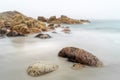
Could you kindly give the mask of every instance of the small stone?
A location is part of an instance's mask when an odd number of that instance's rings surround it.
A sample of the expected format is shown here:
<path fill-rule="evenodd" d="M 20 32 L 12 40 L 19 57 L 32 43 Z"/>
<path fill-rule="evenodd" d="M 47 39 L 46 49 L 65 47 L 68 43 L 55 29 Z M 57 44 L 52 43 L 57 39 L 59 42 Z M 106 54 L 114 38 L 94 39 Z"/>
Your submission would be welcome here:
<path fill-rule="evenodd" d="M 85 67 L 86 66 L 79 63 L 76 63 L 75 65 L 74 63 L 72 69 L 77 70 Z"/>
<path fill-rule="evenodd" d="M 41 33 L 35 36 L 37 38 L 46 39 L 53 38 L 48 34 L 43 34 Z"/>

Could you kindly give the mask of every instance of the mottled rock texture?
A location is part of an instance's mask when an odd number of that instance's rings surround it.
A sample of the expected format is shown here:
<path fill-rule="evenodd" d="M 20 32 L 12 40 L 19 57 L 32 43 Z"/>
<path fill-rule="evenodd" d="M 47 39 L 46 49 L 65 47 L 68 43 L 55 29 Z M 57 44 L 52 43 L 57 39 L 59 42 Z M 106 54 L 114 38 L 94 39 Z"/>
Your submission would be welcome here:
<path fill-rule="evenodd" d="M 75 62 L 86 65 L 91 66 L 99 67 L 104 65 L 103 64 L 96 56 L 95 56 L 91 53 L 87 51 L 86 51 L 83 49 L 78 48 L 74 47 L 66 47 L 64 48 L 60 51 L 58 55 L 61 57 L 69 58 L 67 59 L 70 61 Z"/>
<path fill-rule="evenodd" d="M 54 71 L 58 69 L 59 66 L 55 64 L 48 64 L 38 63 L 34 63 L 36 64 L 32 64 L 28 67 L 27 71 L 28 75 L 35 77 L 36 77 L 49 73 Z"/>

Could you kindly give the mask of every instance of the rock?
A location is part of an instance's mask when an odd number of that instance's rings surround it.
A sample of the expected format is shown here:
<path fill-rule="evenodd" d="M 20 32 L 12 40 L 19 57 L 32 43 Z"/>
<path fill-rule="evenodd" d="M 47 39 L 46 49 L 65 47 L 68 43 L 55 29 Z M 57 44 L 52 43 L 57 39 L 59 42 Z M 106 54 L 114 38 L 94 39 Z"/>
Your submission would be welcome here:
<path fill-rule="evenodd" d="M 0 35 L 5 35 L 7 33 L 7 29 L 5 28 L 1 28 L 0 31 Z"/>
<path fill-rule="evenodd" d="M 7 27 L 5 26 L 9 27 L 9 29 L 17 31 L 18 33 L 27 34 L 34 33 L 38 33 L 40 31 L 47 31 L 47 29 L 46 24 L 33 18 L 29 17 L 26 16 L 19 12 L 15 11 L 8 11 L 6 12 L 0 13 L 0 27 Z"/>
<path fill-rule="evenodd" d="M 37 38 L 46 39 L 53 38 L 48 34 L 43 34 L 41 33 L 35 36 Z"/>
<path fill-rule="evenodd" d="M 10 31 L 7 35 L 9 37 L 15 37 L 22 36 L 26 36 L 24 34 L 20 33 L 16 32 L 18 31 L 12 30 L 14 31 Z"/>
<path fill-rule="evenodd" d="M 54 24 L 49 24 L 48 27 L 48 31 L 55 30 Z"/>
<path fill-rule="evenodd" d="M 40 63 L 36 63 L 31 65 L 30 65 L 27 70 L 28 75 L 35 77 L 36 77 L 49 73 L 54 71 L 58 69 L 59 66 L 54 64 L 44 64 Z"/>
<path fill-rule="evenodd" d="M 61 27 L 61 24 L 57 24 L 56 23 L 55 28 Z"/>
<path fill-rule="evenodd" d="M 60 51 L 58 55 L 61 57 L 64 57 L 69 59 L 67 60 L 74 62 L 86 65 L 91 66 L 99 67 L 103 66 L 103 63 L 95 56 L 93 54 L 82 49 L 77 48 L 73 47 L 66 47 L 64 48 Z"/>
<path fill-rule="evenodd" d="M 55 27 L 53 26 L 49 26 L 48 29 L 48 31 L 55 30 Z"/>
<path fill-rule="evenodd" d="M 90 21 L 88 20 L 79 20 L 68 17 L 64 15 L 61 15 L 61 17 L 56 18 L 56 16 L 51 16 L 51 17 L 47 19 L 47 22 L 46 19 L 47 18 L 41 17 L 40 18 L 39 20 L 44 22 L 45 21 L 48 23 L 59 24 L 79 24 L 90 23 Z M 57 25 L 56 27 L 58 27 Z"/>
<path fill-rule="evenodd" d="M 70 33 L 71 31 L 69 27 L 65 27 L 65 29 L 64 27 L 62 31 L 65 33 Z"/>
<path fill-rule="evenodd" d="M 79 63 L 75 63 L 75 65 L 74 63 L 72 69 L 77 70 L 85 67 L 86 66 Z"/>
<path fill-rule="evenodd" d="M 31 29 L 31 33 L 37 33 L 42 32 L 41 29 L 35 28 L 31 28 L 30 31 Z"/>
<path fill-rule="evenodd" d="M 55 25 L 51 23 L 51 24 L 48 25 L 49 28 L 49 26 L 53 26 Z"/>
<path fill-rule="evenodd" d="M 57 32 L 55 31 L 51 32 L 57 34 Z"/>
<path fill-rule="evenodd" d="M 56 16 L 51 16 L 48 20 L 47 22 L 50 23 L 48 22 L 55 21 L 56 20 Z"/>
<path fill-rule="evenodd" d="M 47 22 L 47 19 L 45 17 L 41 16 L 40 17 L 39 15 L 38 20 L 43 22 Z"/>

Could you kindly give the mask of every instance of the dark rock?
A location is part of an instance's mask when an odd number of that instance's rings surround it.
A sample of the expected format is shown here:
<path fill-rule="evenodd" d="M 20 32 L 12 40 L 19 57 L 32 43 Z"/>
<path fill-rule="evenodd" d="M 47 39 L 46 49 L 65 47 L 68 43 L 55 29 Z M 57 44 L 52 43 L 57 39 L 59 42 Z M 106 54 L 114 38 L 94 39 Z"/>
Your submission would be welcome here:
<path fill-rule="evenodd" d="M 0 35 L 3 35 L 7 33 L 7 29 L 5 28 L 1 28 L 0 31 Z"/>
<path fill-rule="evenodd" d="M 37 38 L 46 39 L 53 38 L 48 34 L 43 34 L 41 33 L 35 36 Z"/>
<path fill-rule="evenodd" d="M 40 17 L 39 15 L 38 20 L 43 22 L 47 22 L 47 19 L 45 17 L 41 16 Z"/>
<path fill-rule="evenodd" d="M 24 34 L 20 33 L 19 33 L 16 31 L 11 31 L 6 35 L 9 37 L 14 37 L 25 36 Z"/>
<path fill-rule="evenodd" d="M 51 32 L 56 34 L 58 32 L 55 31 Z"/>
<path fill-rule="evenodd" d="M 51 23 L 51 24 L 48 25 L 49 28 L 49 26 L 53 26 L 55 25 Z"/>
<path fill-rule="evenodd" d="M 52 21 L 56 20 L 56 16 L 52 16 L 48 19 L 48 23 Z"/>
<path fill-rule="evenodd" d="M 73 47 L 68 47 L 64 48 L 60 51 L 58 55 L 61 57 L 69 58 L 67 59 L 70 61 L 75 62 L 86 65 L 91 66 L 100 67 L 98 66 L 103 66 L 103 63 L 95 56 L 93 54 L 82 49 L 77 48 Z"/>

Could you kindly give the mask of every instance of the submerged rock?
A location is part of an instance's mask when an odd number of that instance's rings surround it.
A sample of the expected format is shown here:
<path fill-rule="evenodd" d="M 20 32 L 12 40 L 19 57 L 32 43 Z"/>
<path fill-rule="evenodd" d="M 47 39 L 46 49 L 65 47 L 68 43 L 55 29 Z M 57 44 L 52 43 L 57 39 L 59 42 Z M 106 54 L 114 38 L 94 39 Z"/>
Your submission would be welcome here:
<path fill-rule="evenodd" d="M 72 69 L 77 70 L 85 67 L 85 65 L 78 63 L 75 64 L 74 63 Z"/>
<path fill-rule="evenodd" d="M 37 38 L 46 39 L 53 38 L 48 34 L 43 34 L 41 33 L 35 36 Z"/>
<path fill-rule="evenodd" d="M 71 31 L 69 27 L 65 27 L 65 29 L 64 27 L 62 31 L 65 33 L 70 33 Z"/>
<path fill-rule="evenodd" d="M 27 70 L 28 75 L 35 77 L 36 77 L 49 73 L 54 71 L 58 69 L 59 66 L 54 64 L 44 64 L 40 63 L 36 63 L 31 65 L 30 65 Z"/>
<path fill-rule="evenodd" d="M 58 34 L 56 33 L 58 32 L 54 31 L 51 33 Z"/>
<path fill-rule="evenodd" d="M 16 32 L 18 31 L 12 30 L 14 31 L 10 31 L 7 35 L 9 37 L 14 37 L 25 36 L 24 34 L 20 33 Z"/>
<path fill-rule="evenodd" d="M 67 59 L 70 61 L 75 62 L 86 65 L 91 66 L 99 67 L 103 66 L 103 63 L 95 56 L 91 53 L 79 48 L 71 47 L 66 47 L 64 48 L 60 51 L 58 55 L 61 57 L 69 58 Z"/>

